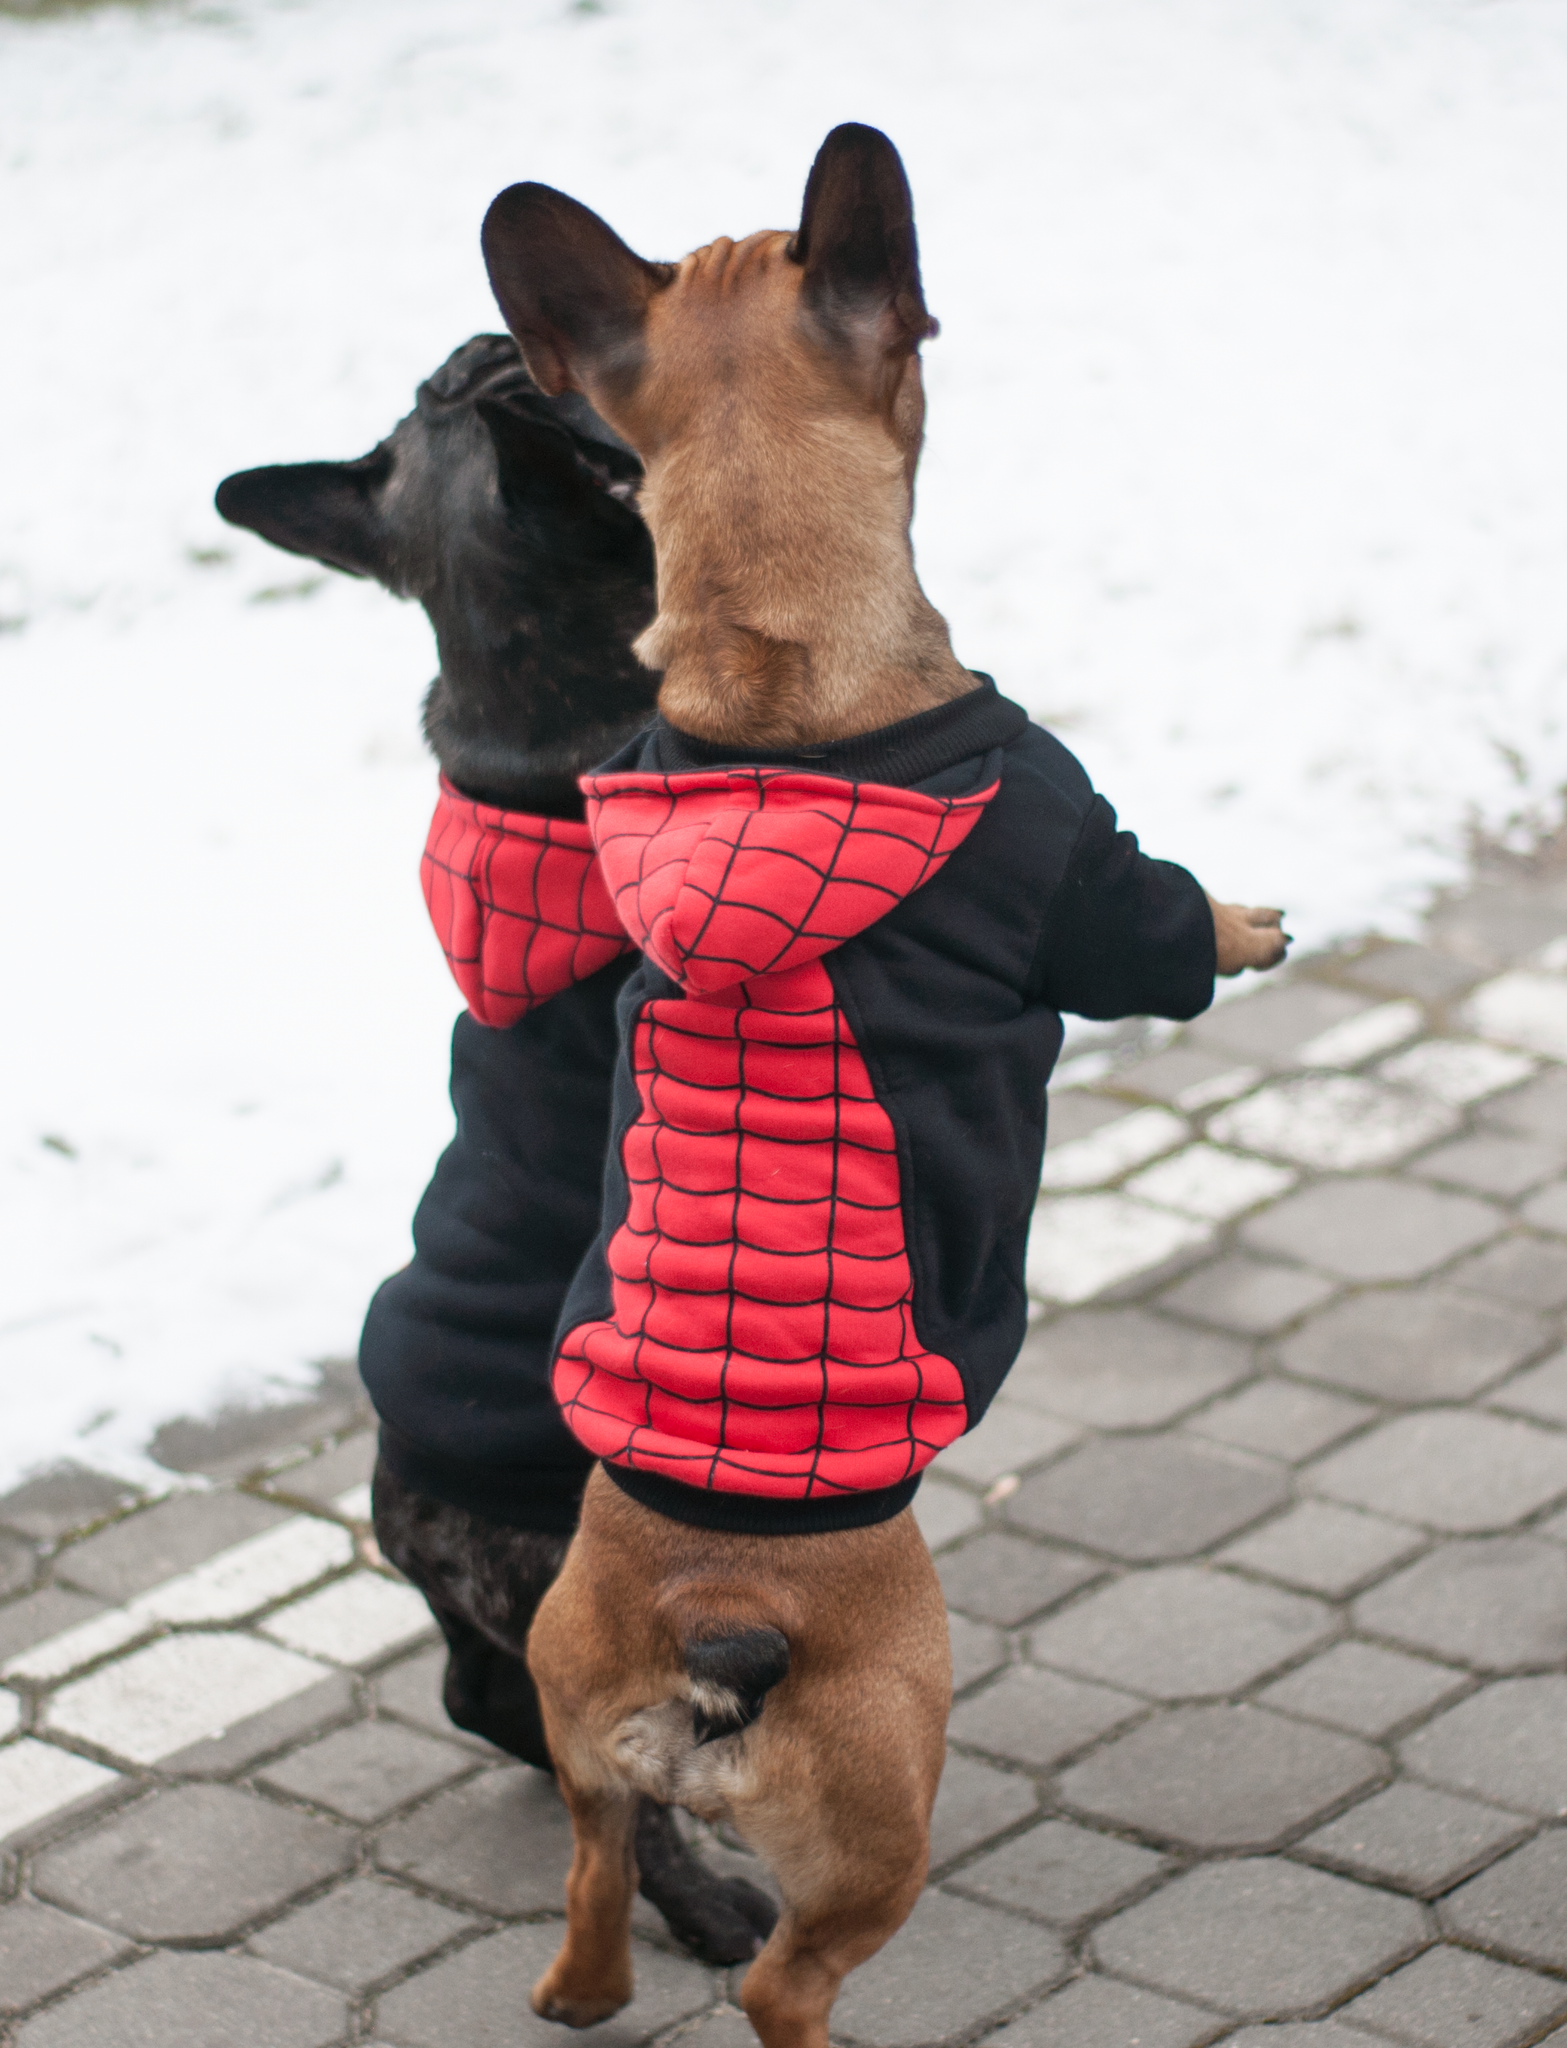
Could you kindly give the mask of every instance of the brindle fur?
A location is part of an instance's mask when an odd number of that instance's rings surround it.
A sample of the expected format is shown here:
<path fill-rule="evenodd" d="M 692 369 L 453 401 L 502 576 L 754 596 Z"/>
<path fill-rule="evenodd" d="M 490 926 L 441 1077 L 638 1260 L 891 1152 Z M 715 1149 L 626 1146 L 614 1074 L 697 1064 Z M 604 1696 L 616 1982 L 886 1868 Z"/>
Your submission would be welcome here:
<path fill-rule="evenodd" d="M 510 187 L 489 210 L 483 244 L 497 299 L 542 390 L 582 392 L 644 460 L 641 506 L 657 545 L 658 613 L 637 650 L 664 674 L 659 707 L 683 731 L 737 747 L 790 749 L 877 729 L 974 689 L 915 574 L 909 532 L 924 411 L 918 344 L 936 330 L 922 295 L 909 189 L 893 145 L 872 129 L 846 125 L 829 135 L 810 174 L 799 229 L 718 240 L 671 265 L 643 261 L 581 204 L 538 184 Z M 638 1789 L 731 1819 L 775 1866 L 786 1908 L 743 1989 L 743 2005 L 766 2048 L 827 2048 L 827 2017 L 844 1973 L 877 1950 L 904 1920 L 923 1882 L 951 1683 L 945 1621 L 935 1574 L 911 1515 L 843 1534 L 745 1540 L 671 1522 L 634 1503 L 595 1473 L 567 1565 L 540 1607 L 528 1652 L 576 1835 L 565 1946 L 533 1992 L 536 2011 L 578 2026 L 606 2017 L 630 1997 L 631 1818 Z M 720 1629 L 779 1628 L 790 1647 L 789 1672 L 743 1734 L 697 1746 L 684 1644 Z M 1216 916 L 1222 972 L 1283 956 L 1277 912 Z"/>

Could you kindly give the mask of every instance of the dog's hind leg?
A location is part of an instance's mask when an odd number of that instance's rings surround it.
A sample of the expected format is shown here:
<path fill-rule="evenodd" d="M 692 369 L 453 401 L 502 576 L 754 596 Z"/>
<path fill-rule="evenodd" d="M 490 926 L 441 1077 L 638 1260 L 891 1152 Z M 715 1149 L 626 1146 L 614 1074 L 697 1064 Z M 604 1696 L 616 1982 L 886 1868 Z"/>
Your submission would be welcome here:
<path fill-rule="evenodd" d="M 914 1850 L 914 1865 L 890 1880 L 885 1869 L 858 1868 L 840 1874 L 840 1880 L 797 1904 L 787 1900 L 776 1929 L 744 1980 L 740 2002 L 764 2048 L 829 2048 L 828 2018 L 846 1974 L 876 1953 L 904 1922 L 921 1892 L 926 1860 L 922 1847 Z"/>
<path fill-rule="evenodd" d="M 626 1785 L 589 1792 L 575 1784 L 565 1770 L 557 1778 L 572 1821 L 575 1854 L 566 1881 L 567 1932 L 560 1951 L 533 1989 L 531 2005 L 541 2017 L 582 2028 L 607 2019 L 629 2002 L 634 1988 L 629 1930 L 637 1879 L 634 1846 L 638 1798 Z"/>

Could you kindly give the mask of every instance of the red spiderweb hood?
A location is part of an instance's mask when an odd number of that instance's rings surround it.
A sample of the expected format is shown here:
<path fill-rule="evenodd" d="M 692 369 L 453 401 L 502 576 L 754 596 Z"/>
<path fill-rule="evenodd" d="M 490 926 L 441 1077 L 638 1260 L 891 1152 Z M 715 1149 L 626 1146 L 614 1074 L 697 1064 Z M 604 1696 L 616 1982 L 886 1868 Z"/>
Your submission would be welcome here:
<path fill-rule="evenodd" d="M 587 824 L 504 810 L 465 797 L 443 776 L 421 868 L 424 894 L 437 937 L 472 1016 L 485 1026 L 508 1027 L 541 1002 L 591 975 L 631 948 L 600 874 Z"/>
<path fill-rule="evenodd" d="M 997 785 L 955 798 L 789 770 L 749 767 L 662 774 L 631 772 L 583 777 L 588 822 L 614 910 L 635 944 L 675 981 L 694 995 L 715 993 L 758 975 L 788 972 L 818 958 L 866 929 L 934 875 L 973 828 Z"/>

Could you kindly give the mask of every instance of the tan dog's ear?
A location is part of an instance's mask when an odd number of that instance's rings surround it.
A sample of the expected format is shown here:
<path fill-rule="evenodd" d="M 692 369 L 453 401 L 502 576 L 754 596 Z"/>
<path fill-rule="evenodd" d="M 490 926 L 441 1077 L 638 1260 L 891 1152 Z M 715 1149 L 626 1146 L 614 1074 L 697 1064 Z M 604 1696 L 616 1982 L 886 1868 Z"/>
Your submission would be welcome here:
<path fill-rule="evenodd" d="M 911 193 L 900 157 L 888 137 L 872 127 L 851 123 L 836 127 L 824 141 L 808 177 L 800 225 L 788 252 L 805 270 L 800 300 L 819 339 L 832 348 L 849 350 L 868 368 L 874 359 L 902 358 L 939 329 L 925 306 L 920 277 Z"/>
<path fill-rule="evenodd" d="M 550 396 L 584 388 L 587 376 L 611 390 L 634 382 L 641 361 L 643 328 L 649 298 L 673 276 L 672 267 L 640 259 L 593 211 L 555 189 L 531 181 L 507 188 L 491 204 L 482 227 L 481 246 L 495 297 L 537 385 Z"/>

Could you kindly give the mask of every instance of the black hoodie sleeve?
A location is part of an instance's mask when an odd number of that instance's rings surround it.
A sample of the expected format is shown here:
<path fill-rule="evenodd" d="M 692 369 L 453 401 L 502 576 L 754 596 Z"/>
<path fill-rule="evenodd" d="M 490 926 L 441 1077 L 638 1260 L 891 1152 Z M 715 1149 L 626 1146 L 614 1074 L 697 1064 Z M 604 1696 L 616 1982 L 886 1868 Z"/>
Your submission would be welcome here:
<path fill-rule="evenodd" d="M 1115 812 L 1104 798 L 1095 794 L 1045 921 L 1031 976 L 1034 996 L 1059 1010 L 1101 1021 L 1142 1014 L 1188 1021 L 1211 1004 L 1216 963 L 1216 941 L 1211 911 L 1202 888 L 1184 868 L 1142 855 L 1135 834 L 1117 830 Z"/>

